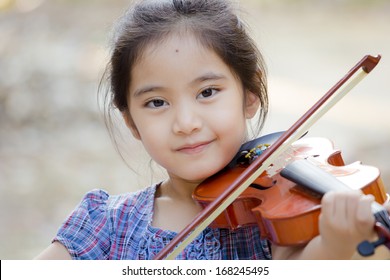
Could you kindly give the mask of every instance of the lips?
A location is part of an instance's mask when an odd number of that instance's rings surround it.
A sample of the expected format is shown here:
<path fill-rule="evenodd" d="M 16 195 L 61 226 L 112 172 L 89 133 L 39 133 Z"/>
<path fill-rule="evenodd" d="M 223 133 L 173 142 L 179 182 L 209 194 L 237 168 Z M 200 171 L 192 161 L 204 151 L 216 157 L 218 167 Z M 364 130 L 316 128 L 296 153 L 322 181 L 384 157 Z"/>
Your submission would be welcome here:
<path fill-rule="evenodd" d="M 199 142 L 192 144 L 186 144 L 182 146 L 179 147 L 176 151 L 191 155 L 192 154 L 196 154 L 200 153 L 206 149 L 209 145 L 209 144 L 213 142 L 214 141 L 201 141 L 203 142 Z"/>

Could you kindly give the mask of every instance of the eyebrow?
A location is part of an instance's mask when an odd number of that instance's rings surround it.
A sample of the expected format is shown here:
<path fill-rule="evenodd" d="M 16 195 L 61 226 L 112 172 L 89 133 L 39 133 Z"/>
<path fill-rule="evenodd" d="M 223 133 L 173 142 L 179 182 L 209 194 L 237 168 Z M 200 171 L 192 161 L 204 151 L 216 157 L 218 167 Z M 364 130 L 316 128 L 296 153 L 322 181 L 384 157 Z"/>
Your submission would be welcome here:
<path fill-rule="evenodd" d="M 136 90 L 133 95 L 134 97 L 138 97 L 145 93 L 150 92 L 157 91 L 163 89 L 163 87 L 150 85 L 151 86 L 146 86 Z"/>
<path fill-rule="evenodd" d="M 200 83 L 205 81 L 209 81 L 218 80 L 226 79 L 226 76 L 225 76 L 221 74 L 217 74 L 210 72 L 209 73 L 205 73 L 205 74 L 193 80 L 190 84 L 195 84 Z"/>
<path fill-rule="evenodd" d="M 196 78 L 188 84 L 193 85 L 207 81 L 214 81 L 226 79 L 226 76 L 221 74 L 217 74 L 210 72 L 208 72 Z M 140 88 L 135 91 L 133 95 L 135 97 L 137 97 L 145 93 L 162 90 L 164 90 L 164 87 L 155 85 L 147 85 L 145 86 Z"/>

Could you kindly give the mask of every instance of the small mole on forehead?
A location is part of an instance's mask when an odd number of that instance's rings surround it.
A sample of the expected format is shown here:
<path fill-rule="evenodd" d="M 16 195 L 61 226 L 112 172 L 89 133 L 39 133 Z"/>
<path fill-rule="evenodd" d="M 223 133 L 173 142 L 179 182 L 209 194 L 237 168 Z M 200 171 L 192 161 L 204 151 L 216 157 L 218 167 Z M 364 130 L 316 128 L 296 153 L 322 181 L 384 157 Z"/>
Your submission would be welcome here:
<path fill-rule="evenodd" d="M 175 52 L 178 53 L 180 51 L 177 49 L 175 49 Z"/>

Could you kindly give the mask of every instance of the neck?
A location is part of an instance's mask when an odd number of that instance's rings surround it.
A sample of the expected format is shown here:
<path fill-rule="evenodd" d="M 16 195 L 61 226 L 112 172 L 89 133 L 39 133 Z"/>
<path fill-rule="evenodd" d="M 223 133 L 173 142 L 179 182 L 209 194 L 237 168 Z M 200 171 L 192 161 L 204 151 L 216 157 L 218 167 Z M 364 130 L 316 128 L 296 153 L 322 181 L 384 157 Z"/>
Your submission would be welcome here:
<path fill-rule="evenodd" d="M 200 182 L 185 181 L 179 178 L 176 178 L 171 176 L 170 178 L 163 182 L 160 188 L 160 192 L 159 196 L 165 197 L 169 197 L 172 199 L 179 199 L 183 201 L 190 200 L 192 201 L 192 194 L 195 189 L 199 184 Z"/>
<path fill-rule="evenodd" d="M 196 201 L 192 199 L 192 193 L 198 184 L 198 183 L 183 182 L 182 180 L 177 180 L 170 178 L 163 182 L 157 190 L 155 199 L 153 220 L 152 222 L 153 226 L 164 229 L 179 232 L 185 228 L 198 214 L 203 209 Z"/>

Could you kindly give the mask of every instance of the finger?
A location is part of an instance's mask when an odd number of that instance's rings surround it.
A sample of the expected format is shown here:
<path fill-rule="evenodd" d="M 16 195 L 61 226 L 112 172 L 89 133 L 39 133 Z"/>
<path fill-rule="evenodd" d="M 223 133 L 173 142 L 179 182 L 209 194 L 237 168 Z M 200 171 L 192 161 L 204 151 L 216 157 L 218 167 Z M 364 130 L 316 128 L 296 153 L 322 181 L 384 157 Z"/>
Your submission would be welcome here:
<path fill-rule="evenodd" d="M 322 209 L 321 210 L 321 215 L 324 222 L 329 223 L 331 217 L 334 217 L 335 210 L 334 208 L 335 192 L 328 192 L 322 197 L 321 204 Z"/>
<path fill-rule="evenodd" d="M 337 225 L 339 231 L 348 231 L 355 228 L 356 218 L 356 213 L 359 202 L 361 196 L 361 192 L 350 191 L 334 192 L 329 193 L 324 196 L 323 204 L 324 212 L 328 220 L 328 224 L 333 224 Z"/>
<path fill-rule="evenodd" d="M 358 221 L 357 217 L 358 215 L 357 214 L 360 202 L 363 196 L 360 192 L 351 192 L 347 194 L 346 195 L 346 220 L 347 218 L 348 227 L 353 230 L 356 226 L 357 221 Z"/>
<path fill-rule="evenodd" d="M 355 217 L 356 209 L 360 195 L 357 193 L 350 191 L 346 191 L 348 192 L 340 192 L 336 193 L 335 198 L 334 204 L 335 214 L 334 212 L 335 217 L 338 217 L 338 221 L 340 224 L 340 228 L 349 229 L 354 223 L 352 219 L 356 218 Z"/>
<path fill-rule="evenodd" d="M 357 208 L 356 211 L 356 227 L 358 231 L 359 232 L 364 235 L 367 235 L 372 233 L 375 221 L 374 214 L 373 216 L 372 209 L 372 204 L 375 198 L 371 195 L 365 195 L 361 197 L 360 198 L 359 203 Z"/>

